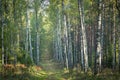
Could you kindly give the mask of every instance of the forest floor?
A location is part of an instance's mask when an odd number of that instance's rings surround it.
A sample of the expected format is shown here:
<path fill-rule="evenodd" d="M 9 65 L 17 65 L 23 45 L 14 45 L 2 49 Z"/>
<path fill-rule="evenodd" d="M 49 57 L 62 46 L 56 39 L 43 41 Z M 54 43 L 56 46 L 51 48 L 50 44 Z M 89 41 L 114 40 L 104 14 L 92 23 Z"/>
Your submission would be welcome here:
<path fill-rule="evenodd" d="M 12 69 L 7 69 L 9 68 L 10 68 L 10 64 L 8 68 L 4 68 L 7 70 L 3 70 L 5 71 L 2 70 L 0 71 L 1 73 L 0 76 L 0 80 L 120 80 L 120 74 L 116 73 L 117 72 L 113 73 L 112 72 L 110 69 L 106 69 L 101 73 L 95 76 L 90 72 L 85 74 L 85 73 L 77 71 L 74 71 L 74 70 L 70 72 L 68 70 L 62 69 L 61 70 L 61 65 L 51 60 L 46 60 L 42 62 L 41 63 L 41 68 L 40 66 L 36 66 L 26 67 L 22 64 L 21 64 L 17 67 L 15 69 L 11 67 L 11 68 Z M 1 71 L 3 71 L 2 73 Z"/>
<path fill-rule="evenodd" d="M 56 62 L 48 57 L 51 56 L 47 54 L 42 57 L 44 57 L 41 61 L 40 66 L 30 66 L 28 67 L 23 64 L 17 64 L 15 68 L 14 65 L 10 64 L 6 65 L 2 70 L 0 65 L 0 80 L 120 80 L 120 74 L 116 72 L 113 73 L 110 68 L 109 70 L 108 68 L 102 71 L 103 72 L 97 75 L 93 75 L 91 71 L 90 71 L 87 73 L 85 73 L 81 71 L 79 71 L 79 69 L 70 70 L 70 71 L 67 70 L 62 68 L 62 65 L 57 62 Z"/>

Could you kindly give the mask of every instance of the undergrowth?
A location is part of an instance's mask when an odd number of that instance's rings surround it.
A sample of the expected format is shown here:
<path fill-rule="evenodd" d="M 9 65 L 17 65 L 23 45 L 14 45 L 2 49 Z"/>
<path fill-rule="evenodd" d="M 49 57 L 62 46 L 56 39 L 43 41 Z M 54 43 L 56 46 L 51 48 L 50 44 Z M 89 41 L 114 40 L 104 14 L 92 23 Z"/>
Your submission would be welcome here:
<path fill-rule="evenodd" d="M 120 80 L 120 74 L 117 72 L 112 72 L 112 70 L 107 68 L 108 69 L 105 69 L 100 73 L 96 75 L 93 75 L 92 72 L 87 73 L 81 72 L 83 71 L 72 70 L 70 71 L 65 69 L 55 70 L 53 71 L 45 70 L 39 66 L 31 66 L 27 67 L 22 64 L 17 65 L 19 66 L 13 67 L 15 65 L 9 65 L 9 68 L 7 65 L 7 68 L 5 68 L 0 71 L 0 80 Z"/>

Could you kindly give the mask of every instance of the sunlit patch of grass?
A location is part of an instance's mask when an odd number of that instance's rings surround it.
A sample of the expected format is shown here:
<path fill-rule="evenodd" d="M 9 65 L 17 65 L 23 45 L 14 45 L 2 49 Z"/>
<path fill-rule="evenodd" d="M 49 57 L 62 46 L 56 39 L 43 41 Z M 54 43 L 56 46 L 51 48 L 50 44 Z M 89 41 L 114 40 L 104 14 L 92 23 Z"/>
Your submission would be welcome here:
<path fill-rule="evenodd" d="M 44 75 L 49 74 L 45 72 L 45 71 L 41 71 L 38 73 Z"/>
<path fill-rule="evenodd" d="M 69 69 L 64 68 L 64 73 L 69 73 Z"/>

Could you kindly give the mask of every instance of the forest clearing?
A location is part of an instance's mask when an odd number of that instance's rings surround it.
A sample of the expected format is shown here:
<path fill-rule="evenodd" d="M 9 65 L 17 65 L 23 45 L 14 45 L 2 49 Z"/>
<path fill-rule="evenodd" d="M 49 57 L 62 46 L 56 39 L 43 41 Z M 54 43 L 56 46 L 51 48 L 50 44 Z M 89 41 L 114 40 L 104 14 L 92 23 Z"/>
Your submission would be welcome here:
<path fill-rule="evenodd" d="M 120 80 L 120 0 L 0 0 L 0 80 Z"/>

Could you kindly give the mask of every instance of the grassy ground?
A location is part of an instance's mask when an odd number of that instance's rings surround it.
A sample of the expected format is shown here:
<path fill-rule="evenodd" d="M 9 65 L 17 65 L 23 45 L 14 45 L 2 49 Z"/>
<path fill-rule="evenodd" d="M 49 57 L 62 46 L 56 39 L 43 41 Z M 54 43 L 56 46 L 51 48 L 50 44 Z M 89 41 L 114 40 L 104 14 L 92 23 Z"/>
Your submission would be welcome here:
<path fill-rule="evenodd" d="M 76 70 L 78 69 L 75 69 L 69 72 L 68 70 L 62 69 L 62 65 L 61 65 L 58 63 L 57 63 L 49 58 L 50 54 L 49 55 L 46 51 L 46 55 L 42 56 L 43 58 L 41 63 L 40 61 L 40 66 L 33 66 L 27 67 L 21 64 L 15 68 L 15 67 L 12 66 L 14 65 L 10 65 L 3 69 L 1 68 L 2 66 L 0 65 L 0 80 L 120 80 L 120 74 L 118 73 L 117 72 L 117 71 L 113 73 L 111 70 L 112 69 L 105 69 L 102 71 L 103 72 L 95 76 L 91 73 L 93 72 L 89 72 L 85 74 L 84 72 L 80 71 L 79 70 L 81 69 Z"/>
<path fill-rule="evenodd" d="M 80 72 L 76 70 L 71 71 L 70 73 L 66 70 L 61 69 L 61 66 L 59 64 L 52 61 L 43 61 L 45 62 L 41 63 L 41 67 L 37 66 L 33 66 L 25 68 L 18 67 L 13 70 L 12 69 L 10 70 L 1 70 L 0 75 L 0 80 L 120 80 L 120 74 L 116 73 L 118 72 L 112 73 L 113 72 L 109 69 L 107 69 L 103 70 L 103 72 L 95 76 L 90 72 L 85 74 L 86 73 Z"/>

